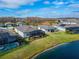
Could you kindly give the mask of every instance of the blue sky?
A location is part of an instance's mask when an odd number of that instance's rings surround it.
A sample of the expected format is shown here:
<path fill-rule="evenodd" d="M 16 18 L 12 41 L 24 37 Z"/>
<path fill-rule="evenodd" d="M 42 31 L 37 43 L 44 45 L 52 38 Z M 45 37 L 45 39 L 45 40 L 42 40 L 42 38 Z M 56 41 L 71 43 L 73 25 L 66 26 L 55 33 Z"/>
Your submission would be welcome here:
<path fill-rule="evenodd" d="M 64 17 L 78 17 L 79 19 L 79 0 L 0 0 L 0 17 L 42 17 L 49 18 Z"/>

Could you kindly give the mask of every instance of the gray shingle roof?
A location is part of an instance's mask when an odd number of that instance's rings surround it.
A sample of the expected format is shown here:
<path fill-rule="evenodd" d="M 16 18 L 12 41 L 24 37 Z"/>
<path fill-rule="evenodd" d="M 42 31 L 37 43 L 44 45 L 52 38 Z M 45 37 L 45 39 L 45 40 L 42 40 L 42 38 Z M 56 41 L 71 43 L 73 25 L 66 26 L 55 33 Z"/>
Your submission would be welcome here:
<path fill-rule="evenodd" d="M 72 22 L 79 23 L 79 19 L 60 19 L 61 21 L 66 22 Z"/>
<path fill-rule="evenodd" d="M 79 24 L 71 24 L 69 25 L 65 25 L 65 27 L 79 27 Z"/>
<path fill-rule="evenodd" d="M 37 27 L 39 27 L 45 29 L 53 29 L 54 27 L 53 26 L 41 25 Z"/>
<path fill-rule="evenodd" d="M 59 26 L 66 27 L 79 27 L 79 24 L 59 24 Z"/>
<path fill-rule="evenodd" d="M 7 30 L 0 29 L 0 41 L 3 41 L 4 43 L 9 43 L 9 42 L 12 42 L 16 40 L 16 37 L 10 35 L 10 32 Z M 4 42 L 5 41 L 5 42 Z"/>
<path fill-rule="evenodd" d="M 26 32 L 30 32 L 35 30 L 37 29 L 31 26 L 19 26 L 15 28 L 19 30 L 19 31 Z"/>

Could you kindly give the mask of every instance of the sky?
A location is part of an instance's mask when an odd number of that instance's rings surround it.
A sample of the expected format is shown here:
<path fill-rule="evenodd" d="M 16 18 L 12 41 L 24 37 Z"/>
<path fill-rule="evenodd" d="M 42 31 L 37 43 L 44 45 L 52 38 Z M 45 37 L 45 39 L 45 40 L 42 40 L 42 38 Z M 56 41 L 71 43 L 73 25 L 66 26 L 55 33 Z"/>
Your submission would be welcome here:
<path fill-rule="evenodd" d="M 75 17 L 79 18 L 79 0 L 0 0 L 0 17 L 39 17 L 50 18 L 54 18 L 69 17 Z"/>

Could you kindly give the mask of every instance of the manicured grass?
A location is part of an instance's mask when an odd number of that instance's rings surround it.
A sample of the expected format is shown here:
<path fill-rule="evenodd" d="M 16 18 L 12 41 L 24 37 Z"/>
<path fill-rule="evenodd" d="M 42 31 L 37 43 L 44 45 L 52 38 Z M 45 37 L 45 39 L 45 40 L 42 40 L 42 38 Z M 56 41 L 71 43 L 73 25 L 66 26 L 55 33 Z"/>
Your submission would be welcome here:
<path fill-rule="evenodd" d="M 42 38 L 36 40 L 27 45 L 22 47 L 23 48 L 17 49 L 14 51 L 8 52 L 10 53 L 3 55 L 5 56 L 0 57 L 0 59 L 28 59 L 38 53 L 46 49 L 57 45 L 62 43 L 69 42 L 76 40 L 79 40 L 79 34 L 67 34 L 63 32 L 57 32 L 53 33 L 50 33 L 48 34 L 49 36 Z"/>

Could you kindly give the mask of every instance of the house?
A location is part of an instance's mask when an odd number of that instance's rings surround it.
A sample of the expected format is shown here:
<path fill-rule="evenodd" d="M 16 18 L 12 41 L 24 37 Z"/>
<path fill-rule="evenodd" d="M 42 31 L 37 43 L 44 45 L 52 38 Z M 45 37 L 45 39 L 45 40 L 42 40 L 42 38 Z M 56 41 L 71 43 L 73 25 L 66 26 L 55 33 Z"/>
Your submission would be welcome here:
<path fill-rule="evenodd" d="M 19 26 L 15 28 L 15 32 L 19 34 L 21 37 L 26 38 L 34 36 L 40 36 L 41 33 L 41 35 L 45 34 L 43 31 L 39 30 L 36 28 L 32 26 Z"/>
<path fill-rule="evenodd" d="M 5 24 L 1 23 L 0 22 L 0 27 L 5 27 Z"/>
<path fill-rule="evenodd" d="M 55 25 L 54 27 L 61 31 L 66 31 L 66 27 L 68 26 L 75 25 L 79 24 L 79 20 L 78 19 L 74 19 L 68 18 L 70 19 L 66 18 L 61 18 L 63 19 L 59 19 L 59 24 Z"/>
<path fill-rule="evenodd" d="M 6 25 L 4 26 L 11 27 L 12 27 L 13 23 L 9 22 L 8 22 L 4 24 Z"/>
<path fill-rule="evenodd" d="M 0 45 L 6 44 L 16 41 L 16 37 L 14 35 L 10 35 L 10 33 L 12 33 L 7 30 L 0 29 Z"/>
<path fill-rule="evenodd" d="M 65 31 L 66 30 L 65 25 L 68 25 L 66 24 L 58 24 L 54 26 L 57 30 L 61 31 Z"/>
<path fill-rule="evenodd" d="M 79 21 L 75 19 L 58 19 L 60 20 L 60 24 L 75 24 L 79 23 Z"/>
<path fill-rule="evenodd" d="M 69 25 L 65 26 L 66 28 L 66 32 L 69 33 L 79 34 L 79 24 L 75 24 L 77 25 Z"/>
<path fill-rule="evenodd" d="M 22 26 L 26 24 L 22 22 L 17 22 L 17 24 L 16 22 L 17 26 Z"/>
<path fill-rule="evenodd" d="M 78 33 L 79 31 L 79 24 L 61 24 L 57 26 L 55 26 L 58 30 L 63 31 L 67 31 L 75 33 Z"/>
<path fill-rule="evenodd" d="M 38 26 L 38 29 L 44 31 L 45 33 L 52 32 L 56 31 L 56 28 L 52 26 L 42 25 Z"/>
<path fill-rule="evenodd" d="M 9 27 L 16 27 L 18 25 L 16 23 L 8 22 L 4 24 L 6 25 L 4 26 Z"/>

